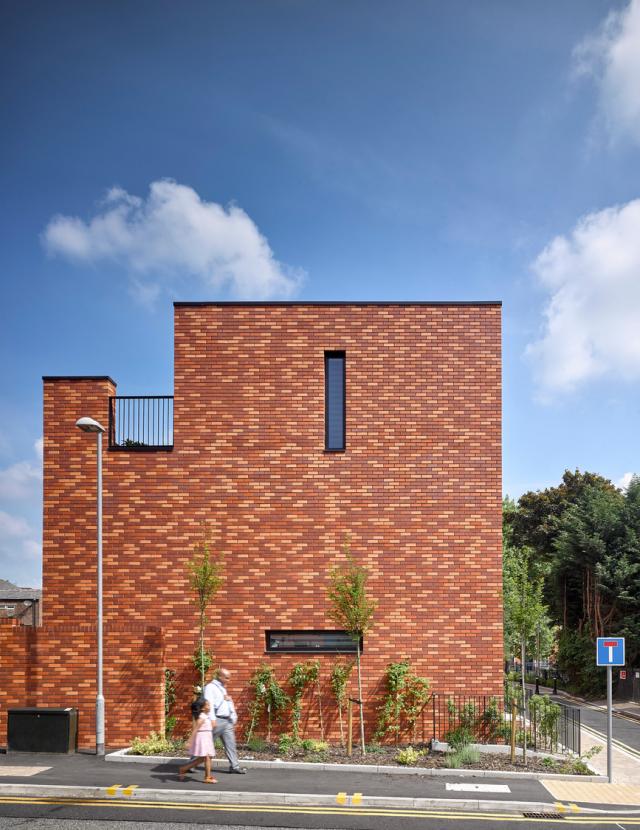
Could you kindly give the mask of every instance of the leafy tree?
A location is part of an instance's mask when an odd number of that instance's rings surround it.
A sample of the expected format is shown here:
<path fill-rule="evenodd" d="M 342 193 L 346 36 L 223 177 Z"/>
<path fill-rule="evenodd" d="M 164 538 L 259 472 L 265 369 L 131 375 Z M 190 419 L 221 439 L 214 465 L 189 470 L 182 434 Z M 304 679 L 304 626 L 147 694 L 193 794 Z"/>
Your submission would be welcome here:
<path fill-rule="evenodd" d="M 585 488 L 577 502 L 567 508 L 559 524 L 559 531 L 554 544 L 555 552 L 551 573 L 565 586 L 565 600 L 563 605 L 564 627 L 577 628 L 579 632 L 586 628 L 593 637 L 603 636 L 605 628 L 610 625 L 615 614 L 615 602 L 603 595 L 602 568 L 598 568 L 607 558 L 618 553 L 623 525 L 621 520 L 624 506 L 624 497 L 619 491 L 593 486 Z"/>
<path fill-rule="evenodd" d="M 640 480 L 634 478 L 624 494 L 606 479 L 596 474 L 566 471 L 560 486 L 542 491 L 523 494 L 517 505 L 505 499 L 503 514 L 505 575 L 509 570 L 509 551 L 514 548 L 529 547 L 536 568 L 544 575 L 544 601 L 550 606 L 550 624 L 559 626 L 557 661 L 573 687 L 584 693 L 598 693 L 602 684 L 602 672 L 596 672 L 594 664 L 594 637 L 610 634 L 627 637 L 627 659 L 632 665 L 640 656 Z M 505 608 L 505 636 L 511 626 L 507 602 Z"/>
<path fill-rule="evenodd" d="M 347 536 L 342 549 L 346 559 L 345 564 L 334 567 L 329 574 L 330 583 L 327 594 L 330 605 L 329 616 L 341 628 L 345 630 L 356 643 L 356 660 L 360 706 L 360 734 L 362 755 L 366 754 L 364 731 L 364 719 L 362 695 L 360 641 L 373 625 L 373 618 L 376 606 L 376 602 L 367 596 L 366 585 L 369 575 L 368 569 L 355 561 L 350 552 L 350 542 Z"/>
<path fill-rule="evenodd" d="M 526 714 L 525 671 L 527 646 L 544 620 L 546 612 L 546 608 L 543 602 L 543 575 L 535 565 L 531 550 L 527 548 L 519 548 L 506 545 L 503 568 L 505 640 L 515 651 L 519 645 L 521 664 L 521 685 Z M 526 733 L 523 746 L 526 752 Z"/>
<path fill-rule="evenodd" d="M 188 564 L 189 584 L 194 593 L 199 619 L 199 660 L 194 659 L 200 674 L 201 686 L 204 687 L 207 667 L 211 665 L 212 659 L 205 649 L 204 642 L 205 629 L 207 622 L 206 612 L 209 605 L 218 591 L 223 581 L 222 570 L 222 558 L 213 559 L 209 537 L 205 534 L 201 540 L 196 543 L 192 558 Z"/>

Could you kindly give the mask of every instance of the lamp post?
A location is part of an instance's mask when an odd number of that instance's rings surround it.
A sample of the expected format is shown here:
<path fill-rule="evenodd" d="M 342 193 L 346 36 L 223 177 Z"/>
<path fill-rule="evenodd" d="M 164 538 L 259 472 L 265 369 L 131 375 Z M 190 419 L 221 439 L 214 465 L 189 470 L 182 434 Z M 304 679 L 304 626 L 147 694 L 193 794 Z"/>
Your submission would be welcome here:
<path fill-rule="evenodd" d="M 76 426 L 84 432 L 96 434 L 97 448 L 97 684 L 96 707 L 96 754 L 102 757 L 105 753 L 105 729 L 103 683 L 103 619 L 102 584 L 103 580 L 102 571 L 102 435 L 106 430 L 100 423 L 90 417 L 82 417 L 76 421 Z"/>

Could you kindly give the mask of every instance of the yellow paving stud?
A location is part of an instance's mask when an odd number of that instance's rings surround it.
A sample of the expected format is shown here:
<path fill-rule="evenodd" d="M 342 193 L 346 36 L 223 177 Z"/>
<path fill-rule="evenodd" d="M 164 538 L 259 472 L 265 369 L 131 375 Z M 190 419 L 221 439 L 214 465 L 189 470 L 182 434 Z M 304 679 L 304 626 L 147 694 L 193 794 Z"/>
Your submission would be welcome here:
<path fill-rule="evenodd" d="M 126 796 L 131 796 L 133 795 L 133 791 L 138 788 L 138 785 L 137 785 L 131 784 L 133 785 L 129 785 L 126 789 L 121 789 L 121 793 Z"/>
<path fill-rule="evenodd" d="M 108 795 L 115 796 L 117 791 L 122 785 L 120 784 L 116 784 L 109 787 L 105 790 Z"/>
<path fill-rule="evenodd" d="M 562 813 L 566 812 L 566 808 L 564 804 L 556 802 L 554 806 L 557 812 Z"/>
<path fill-rule="evenodd" d="M 336 797 L 336 803 L 340 805 L 345 805 L 347 801 L 347 796 L 346 792 L 339 792 Z"/>
<path fill-rule="evenodd" d="M 362 802 L 362 793 L 356 792 L 353 796 L 351 800 L 351 804 L 354 806 L 359 806 Z"/>

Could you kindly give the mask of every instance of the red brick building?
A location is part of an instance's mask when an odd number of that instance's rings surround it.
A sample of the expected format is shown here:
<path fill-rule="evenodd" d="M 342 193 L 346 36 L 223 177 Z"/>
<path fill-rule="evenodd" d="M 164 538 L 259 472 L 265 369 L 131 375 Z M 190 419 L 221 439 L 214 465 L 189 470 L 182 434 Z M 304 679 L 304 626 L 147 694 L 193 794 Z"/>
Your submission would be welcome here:
<path fill-rule="evenodd" d="M 185 705 L 195 676 L 190 661 L 197 639 L 196 613 L 187 584 L 186 565 L 205 523 L 224 558 L 225 581 L 210 614 L 208 641 L 217 661 L 237 669 L 233 688 L 242 710 L 248 699 L 247 678 L 263 659 L 272 664 L 281 680 L 303 655 L 285 651 L 300 636 L 313 636 L 315 646 L 327 645 L 327 573 L 338 560 L 345 533 L 350 534 L 353 554 L 370 569 L 370 592 L 379 602 L 373 630 L 364 640 L 364 694 L 369 722 L 373 722 L 385 666 L 406 656 L 436 691 L 502 694 L 501 522 L 501 311 L 499 303 L 175 303 L 174 399 L 122 399 L 110 377 L 44 377 L 44 623 L 60 626 L 91 622 L 95 614 L 95 443 L 75 427 L 76 418 L 90 416 L 109 426 L 104 462 L 104 606 L 108 651 L 111 625 L 162 629 L 165 667 L 175 669 Z M 91 743 L 93 667 L 85 662 L 87 694 L 86 739 Z M 107 685 L 107 742 L 111 744 L 119 715 Z M 139 636 L 127 674 L 147 673 Z M 330 721 L 328 672 L 336 654 L 320 653 Z M 155 709 L 161 676 L 156 661 L 152 682 Z"/>

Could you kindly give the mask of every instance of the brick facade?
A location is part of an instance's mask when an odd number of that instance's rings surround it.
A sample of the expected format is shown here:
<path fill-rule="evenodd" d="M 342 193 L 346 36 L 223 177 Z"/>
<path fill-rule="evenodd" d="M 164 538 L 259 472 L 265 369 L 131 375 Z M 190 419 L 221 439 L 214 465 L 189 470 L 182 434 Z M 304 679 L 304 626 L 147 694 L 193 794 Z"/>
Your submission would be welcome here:
<path fill-rule="evenodd" d="M 176 671 L 183 710 L 195 678 L 189 660 L 197 639 L 196 615 L 184 568 L 205 523 L 225 561 L 225 581 L 210 615 L 208 641 L 217 661 L 238 669 L 232 686 L 242 713 L 248 698 L 247 679 L 262 659 L 268 659 L 281 679 L 303 655 L 265 654 L 265 629 L 333 629 L 326 615 L 327 571 L 338 559 L 345 532 L 350 534 L 354 555 L 371 569 L 370 590 L 379 603 L 374 628 L 364 642 L 364 693 L 369 723 L 373 723 L 382 676 L 389 661 L 408 656 L 419 673 L 430 677 L 434 691 L 502 694 L 501 529 L 501 310 L 499 304 L 175 304 L 174 448 L 169 452 L 104 452 L 104 605 L 107 624 L 142 624 L 162 628 L 166 642 L 165 664 Z M 95 440 L 74 427 L 75 420 L 85 414 L 108 424 L 108 398 L 116 392 L 110 378 L 56 379 L 44 382 L 44 576 L 45 624 L 71 625 L 95 619 Z M 324 452 L 324 351 L 346 351 L 347 395 L 346 452 Z M 327 682 L 332 655 L 322 657 L 326 718 L 335 723 Z M 118 725 L 118 738 L 126 739 L 127 726 Z"/>
<path fill-rule="evenodd" d="M 95 696 L 96 692 L 95 627 L 86 625 L 52 625 L 40 627 L 24 627 L 11 620 L 0 620 L 0 653 L 1 657 L 0 704 L 0 743 L 4 743 L 7 726 L 7 709 L 15 707 L 74 707 L 78 709 L 78 744 L 80 748 L 95 747 Z M 110 746 L 126 745 L 133 735 L 145 735 L 151 730 L 161 728 L 164 720 L 164 698 L 163 675 L 164 651 L 162 634 L 158 629 L 137 625 L 107 627 L 105 632 L 104 685 L 106 704 L 105 720 Z"/>

